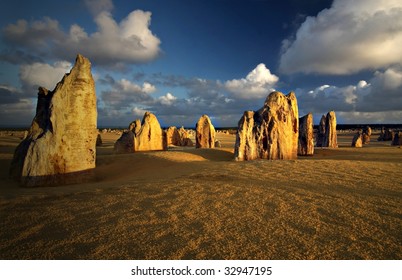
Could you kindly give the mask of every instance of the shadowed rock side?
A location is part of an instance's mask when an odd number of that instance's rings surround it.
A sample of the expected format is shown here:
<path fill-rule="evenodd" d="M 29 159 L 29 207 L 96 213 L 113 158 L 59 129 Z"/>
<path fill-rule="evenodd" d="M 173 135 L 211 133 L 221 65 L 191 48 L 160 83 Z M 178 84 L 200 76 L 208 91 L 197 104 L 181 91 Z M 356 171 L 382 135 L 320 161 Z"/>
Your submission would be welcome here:
<path fill-rule="evenodd" d="M 326 117 L 324 114 L 321 118 L 318 128 L 316 143 L 316 146 L 319 147 L 323 147 L 325 142 L 325 138 L 326 124 Z"/>
<path fill-rule="evenodd" d="M 336 125 L 337 125 L 336 120 L 336 115 L 334 111 L 329 111 L 331 112 L 328 112 L 326 117 L 325 136 L 324 147 L 337 148 L 338 146 L 337 142 L 337 138 Z"/>
<path fill-rule="evenodd" d="M 179 132 L 177 128 L 173 126 L 171 127 L 169 127 L 166 131 L 166 135 L 167 143 L 168 147 L 170 145 L 181 146 L 181 140 Z"/>
<path fill-rule="evenodd" d="M 239 123 L 238 131 L 236 136 L 235 153 L 235 159 L 240 161 L 245 160 L 251 160 L 256 158 L 269 159 L 273 160 L 278 159 L 293 159 L 297 158 L 299 125 L 297 101 L 295 94 L 292 92 L 285 96 L 285 95 L 279 92 L 272 92 L 267 98 L 262 108 L 256 112 L 249 111 L 245 112 Z"/>
<path fill-rule="evenodd" d="M 180 136 L 180 145 L 183 146 L 187 146 L 191 147 L 194 146 L 193 142 L 190 138 L 190 135 L 188 131 L 186 131 L 182 126 L 178 131 L 178 132 Z"/>
<path fill-rule="evenodd" d="M 27 136 L 16 148 L 10 171 L 11 176 L 19 180 L 23 186 L 55 185 L 60 184 L 80 182 L 87 178 L 88 173 L 95 168 L 97 130 L 96 125 L 97 120 L 96 97 L 94 81 L 91 72 L 91 64 L 87 58 L 78 54 L 75 64 L 70 73 L 64 75 L 63 79 L 58 83 L 52 92 L 42 87 L 39 88 L 36 113 Z M 76 176 L 82 174 L 86 176 Z M 67 175 L 74 174 L 74 176 Z"/>
<path fill-rule="evenodd" d="M 215 129 L 211 122 L 209 117 L 206 115 L 202 115 L 204 116 L 201 116 L 196 125 L 196 148 L 214 148 L 215 146 Z"/>
<path fill-rule="evenodd" d="M 391 144 L 393 146 L 402 146 L 402 131 L 395 131 L 393 134 L 393 138 Z"/>
<path fill-rule="evenodd" d="M 137 120 L 129 124 L 129 130 L 124 132 L 119 139 L 115 142 L 114 147 L 114 151 L 117 153 L 130 153 L 138 151 L 148 151 L 163 150 L 167 149 L 166 136 L 165 132 L 162 129 L 155 115 L 147 111 L 144 115 L 142 122 Z"/>
<path fill-rule="evenodd" d="M 381 130 L 380 134 L 377 140 L 380 141 L 392 141 L 393 137 L 394 137 L 393 132 L 388 128 L 386 128 L 382 127 Z"/>
<path fill-rule="evenodd" d="M 314 144 L 313 123 L 313 117 L 312 113 L 310 113 L 306 115 L 299 119 L 299 132 L 298 151 L 298 155 L 305 156 L 310 156 L 314 154 Z"/>

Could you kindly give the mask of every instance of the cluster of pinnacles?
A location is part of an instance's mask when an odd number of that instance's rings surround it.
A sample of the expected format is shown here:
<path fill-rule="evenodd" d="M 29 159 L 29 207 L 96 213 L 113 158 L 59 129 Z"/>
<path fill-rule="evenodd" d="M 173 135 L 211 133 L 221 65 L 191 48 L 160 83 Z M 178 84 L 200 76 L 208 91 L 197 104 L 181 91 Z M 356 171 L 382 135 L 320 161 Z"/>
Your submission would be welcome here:
<path fill-rule="evenodd" d="M 87 58 L 78 54 L 74 67 L 57 85 L 52 92 L 44 88 L 39 88 L 37 110 L 28 134 L 16 149 L 10 171 L 11 176 L 17 179 L 25 186 L 54 185 L 78 182 L 90 179 L 96 160 L 96 145 L 101 143 L 96 126 L 97 116 L 95 86 L 91 71 L 91 64 Z M 293 91 L 287 95 L 273 91 L 266 99 L 263 107 L 256 111 L 245 111 L 239 122 L 235 145 L 235 159 L 239 161 L 260 159 L 295 159 L 299 155 L 314 155 L 313 119 L 311 113 L 299 119 L 297 100 Z M 129 153 L 143 151 L 166 150 L 169 145 L 184 146 L 193 146 L 190 133 L 183 128 L 172 127 L 164 131 L 155 115 L 147 111 L 142 120 L 135 120 L 114 144 L 115 153 Z M 195 148 L 215 148 L 215 129 L 209 117 L 203 114 L 198 121 L 195 128 Z M 329 112 L 321 121 L 316 146 L 337 147 L 335 112 Z"/>

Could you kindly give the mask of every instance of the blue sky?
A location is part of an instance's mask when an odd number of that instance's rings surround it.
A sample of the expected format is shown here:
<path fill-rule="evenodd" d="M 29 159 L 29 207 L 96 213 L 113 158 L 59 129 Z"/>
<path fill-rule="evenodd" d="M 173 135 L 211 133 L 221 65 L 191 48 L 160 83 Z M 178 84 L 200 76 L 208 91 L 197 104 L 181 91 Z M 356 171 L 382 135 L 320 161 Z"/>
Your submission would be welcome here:
<path fill-rule="evenodd" d="M 146 110 L 156 114 L 162 125 L 193 126 L 202 114 L 209 114 L 215 126 L 236 126 L 244 110 L 256 110 L 263 105 L 264 99 L 273 89 L 285 92 L 296 91 L 300 116 L 312 111 L 316 124 L 322 115 L 331 110 L 337 111 L 338 123 L 402 123 L 402 6 L 400 0 L 280 0 L 139 0 L 135 1 L 89 0 L 53 1 L 10 1 L 4 0 L 0 14 L 0 125 L 29 125 L 35 113 L 37 88 L 43 85 L 51 90 L 71 67 L 77 53 L 81 53 L 91 59 L 98 100 L 98 126 L 125 126 L 134 119 L 141 118 Z"/>

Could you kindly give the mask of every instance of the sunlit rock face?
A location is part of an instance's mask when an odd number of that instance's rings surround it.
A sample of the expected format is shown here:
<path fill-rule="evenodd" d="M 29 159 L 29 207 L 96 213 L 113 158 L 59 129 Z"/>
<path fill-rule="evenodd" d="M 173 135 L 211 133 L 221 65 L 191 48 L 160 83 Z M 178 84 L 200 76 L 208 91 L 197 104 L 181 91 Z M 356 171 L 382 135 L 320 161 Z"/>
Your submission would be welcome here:
<path fill-rule="evenodd" d="M 210 119 L 207 115 L 202 115 L 204 116 L 201 116 L 196 125 L 196 148 L 214 148 L 215 146 L 215 129 Z"/>
<path fill-rule="evenodd" d="M 142 122 L 140 120 L 136 120 L 129 125 L 129 130 L 124 132 L 119 139 L 115 142 L 114 147 L 114 151 L 117 153 L 131 153 L 141 151 L 154 151 L 163 150 L 167 149 L 166 133 L 162 129 L 158 120 L 156 116 L 149 112 L 145 112 Z"/>
<path fill-rule="evenodd" d="M 155 115 L 149 112 L 146 112 L 141 123 L 141 127 L 135 135 L 134 140 L 134 151 L 143 151 L 164 150 L 167 148 L 166 136 L 160 125 L 159 121 Z"/>
<path fill-rule="evenodd" d="M 97 130 L 97 115 L 95 85 L 91 72 L 91 64 L 89 60 L 81 55 L 78 55 L 74 66 L 69 73 L 64 75 L 63 79 L 58 83 L 52 92 L 43 87 L 39 88 L 36 113 L 27 136 L 16 149 L 10 171 L 10 175 L 20 181 L 23 186 L 55 185 L 82 182 L 91 178 L 92 171 L 95 167 Z"/>
<path fill-rule="evenodd" d="M 266 99 L 263 107 L 259 110 L 255 112 L 251 111 L 246 111 L 243 115 L 238 124 L 238 129 L 235 146 L 235 159 L 239 161 L 256 159 L 256 158 L 276 160 L 277 159 L 297 159 L 299 128 L 298 109 L 296 95 L 292 92 L 287 95 L 279 92 L 272 92 Z"/>
<path fill-rule="evenodd" d="M 337 134 L 336 127 L 337 123 L 336 120 L 336 115 L 334 111 L 329 111 L 331 112 L 328 112 L 326 117 L 325 136 L 324 147 L 336 148 L 338 147 L 337 140 Z"/>

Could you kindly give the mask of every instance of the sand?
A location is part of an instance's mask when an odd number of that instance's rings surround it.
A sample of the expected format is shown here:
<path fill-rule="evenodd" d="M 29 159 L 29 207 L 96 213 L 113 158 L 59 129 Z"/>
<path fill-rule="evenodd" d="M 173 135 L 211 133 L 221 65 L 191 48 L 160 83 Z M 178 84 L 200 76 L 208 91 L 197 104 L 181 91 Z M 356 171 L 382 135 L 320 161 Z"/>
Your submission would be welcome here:
<path fill-rule="evenodd" d="M 344 133 L 339 136 L 340 149 L 317 149 L 314 156 L 288 161 L 259 160 L 247 162 L 233 162 L 234 135 L 221 134 L 217 136 L 223 147 L 215 150 L 173 147 L 169 151 L 114 155 L 112 149 L 117 134 L 102 134 L 103 146 L 97 149 L 96 181 L 84 184 L 42 188 L 22 188 L 8 178 L 8 171 L 14 149 L 21 139 L 17 136 L 0 135 L 0 259 L 402 259 L 402 149 L 390 146 L 390 142 L 373 142 L 362 148 L 350 148 L 352 134 Z"/>

